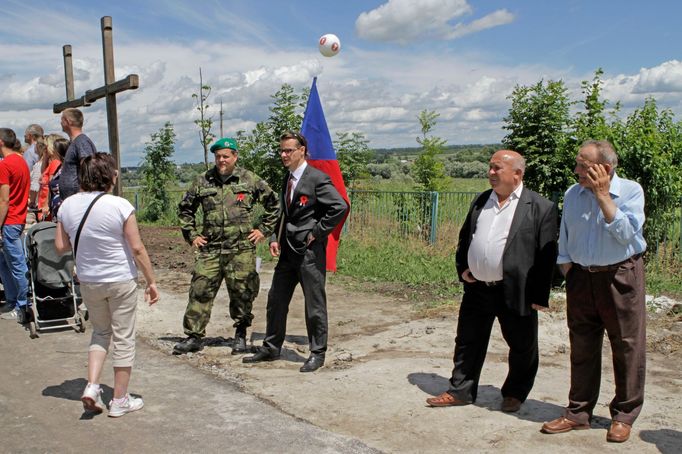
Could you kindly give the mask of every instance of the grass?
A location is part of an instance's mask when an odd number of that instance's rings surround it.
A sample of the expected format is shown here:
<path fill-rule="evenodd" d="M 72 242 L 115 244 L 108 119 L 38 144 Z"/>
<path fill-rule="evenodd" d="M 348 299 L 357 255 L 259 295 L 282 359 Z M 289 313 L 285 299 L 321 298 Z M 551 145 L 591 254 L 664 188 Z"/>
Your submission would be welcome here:
<path fill-rule="evenodd" d="M 338 274 L 350 277 L 364 283 L 373 283 L 375 288 L 385 293 L 406 297 L 421 306 L 435 306 L 453 303 L 456 296 L 461 293 L 461 287 L 457 279 L 452 251 L 445 251 L 416 242 L 392 238 L 369 238 L 361 239 L 344 237 L 337 258 Z"/>
<path fill-rule="evenodd" d="M 682 300 L 682 263 L 678 262 L 669 266 L 662 267 L 659 263 L 648 263 L 646 267 L 646 281 L 647 293 L 656 297 L 661 295 L 665 295 L 677 300 Z"/>

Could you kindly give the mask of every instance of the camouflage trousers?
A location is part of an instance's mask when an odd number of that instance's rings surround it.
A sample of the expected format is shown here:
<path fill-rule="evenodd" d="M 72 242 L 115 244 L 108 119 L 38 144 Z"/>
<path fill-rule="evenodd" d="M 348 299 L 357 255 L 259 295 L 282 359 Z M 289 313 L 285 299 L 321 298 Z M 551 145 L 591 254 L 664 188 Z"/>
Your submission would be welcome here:
<path fill-rule="evenodd" d="M 233 253 L 207 252 L 199 252 L 196 258 L 189 293 L 189 299 L 183 321 L 184 333 L 189 336 L 200 337 L 205 337 L 205 329 L 209 321 L 214 300 L 224 279 L 229 295 L 229 308 L 230 316 L 234 321 L 233 327 L 241 326 L 245 327 L 250 326 L 253 318 L 252 310 L 253 302 L 258 294 L 260 283 L 259 275 L 256 271 L 256 256 L 255 249 Z"/>

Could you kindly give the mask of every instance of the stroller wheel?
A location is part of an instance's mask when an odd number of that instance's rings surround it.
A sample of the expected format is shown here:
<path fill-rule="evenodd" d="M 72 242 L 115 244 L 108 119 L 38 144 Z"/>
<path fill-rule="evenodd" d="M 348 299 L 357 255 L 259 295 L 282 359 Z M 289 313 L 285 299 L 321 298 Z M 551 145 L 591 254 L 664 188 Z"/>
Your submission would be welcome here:
<path fill-rule="evenodd" d="M 35 321 L 30 321 L 28 324 L 29 334 L 30 332 L 30 338 L 33 339 L 39 338 L 39 336 L 37 333 L 36 325 Z"/>
<path fill-rule="evenodd" d="M 83 333 L 86 331 L 86 327 L 83 321 L 81 321 L 78 326 L 77 329 L 78 332 Z"/>

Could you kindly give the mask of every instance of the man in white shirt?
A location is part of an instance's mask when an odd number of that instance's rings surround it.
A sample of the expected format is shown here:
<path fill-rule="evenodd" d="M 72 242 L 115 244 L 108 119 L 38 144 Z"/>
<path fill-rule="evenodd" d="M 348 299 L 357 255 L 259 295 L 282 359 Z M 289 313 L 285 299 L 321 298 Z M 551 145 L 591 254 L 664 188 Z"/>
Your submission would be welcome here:
<path fill-rule="evenodd" d="M 448 391 L 426 400 L 431 407 L 468 405 L 476 401 L 478 384 L 495 318 L 499 321 L 502 333 L 509 347 L 509 371 L 501 390 L 503 399 L 501 410 L 507 412 L 517 412 L 532 388 L 539 364 L 537 311 L 548 306 L 552 275 L 557 254 L 558 214 L 555 204 L 536 193 L 525 188 L 522 182 L 525 166 L 524 158 L 512 150 L 499 150 L 490 159 L 488 177 L 492 190 L 485 191 L 474 201 L 460 231 L 456 259 L 457 270 L 465 289 L 459 312 L 454 359 L 454 367 Z"/>

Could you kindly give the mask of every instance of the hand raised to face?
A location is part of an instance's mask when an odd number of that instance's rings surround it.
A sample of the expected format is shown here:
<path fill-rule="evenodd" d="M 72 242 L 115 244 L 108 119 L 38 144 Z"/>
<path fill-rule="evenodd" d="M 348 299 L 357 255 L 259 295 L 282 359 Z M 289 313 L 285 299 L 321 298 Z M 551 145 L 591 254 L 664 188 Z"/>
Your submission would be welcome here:
<path fill-rule="evenodd" d="M 593 164 L 588 170 L 586 175 L 590 186 L 595 195 L 608 195 L 610 187 L 610 167 L 606 164 Z"/>

